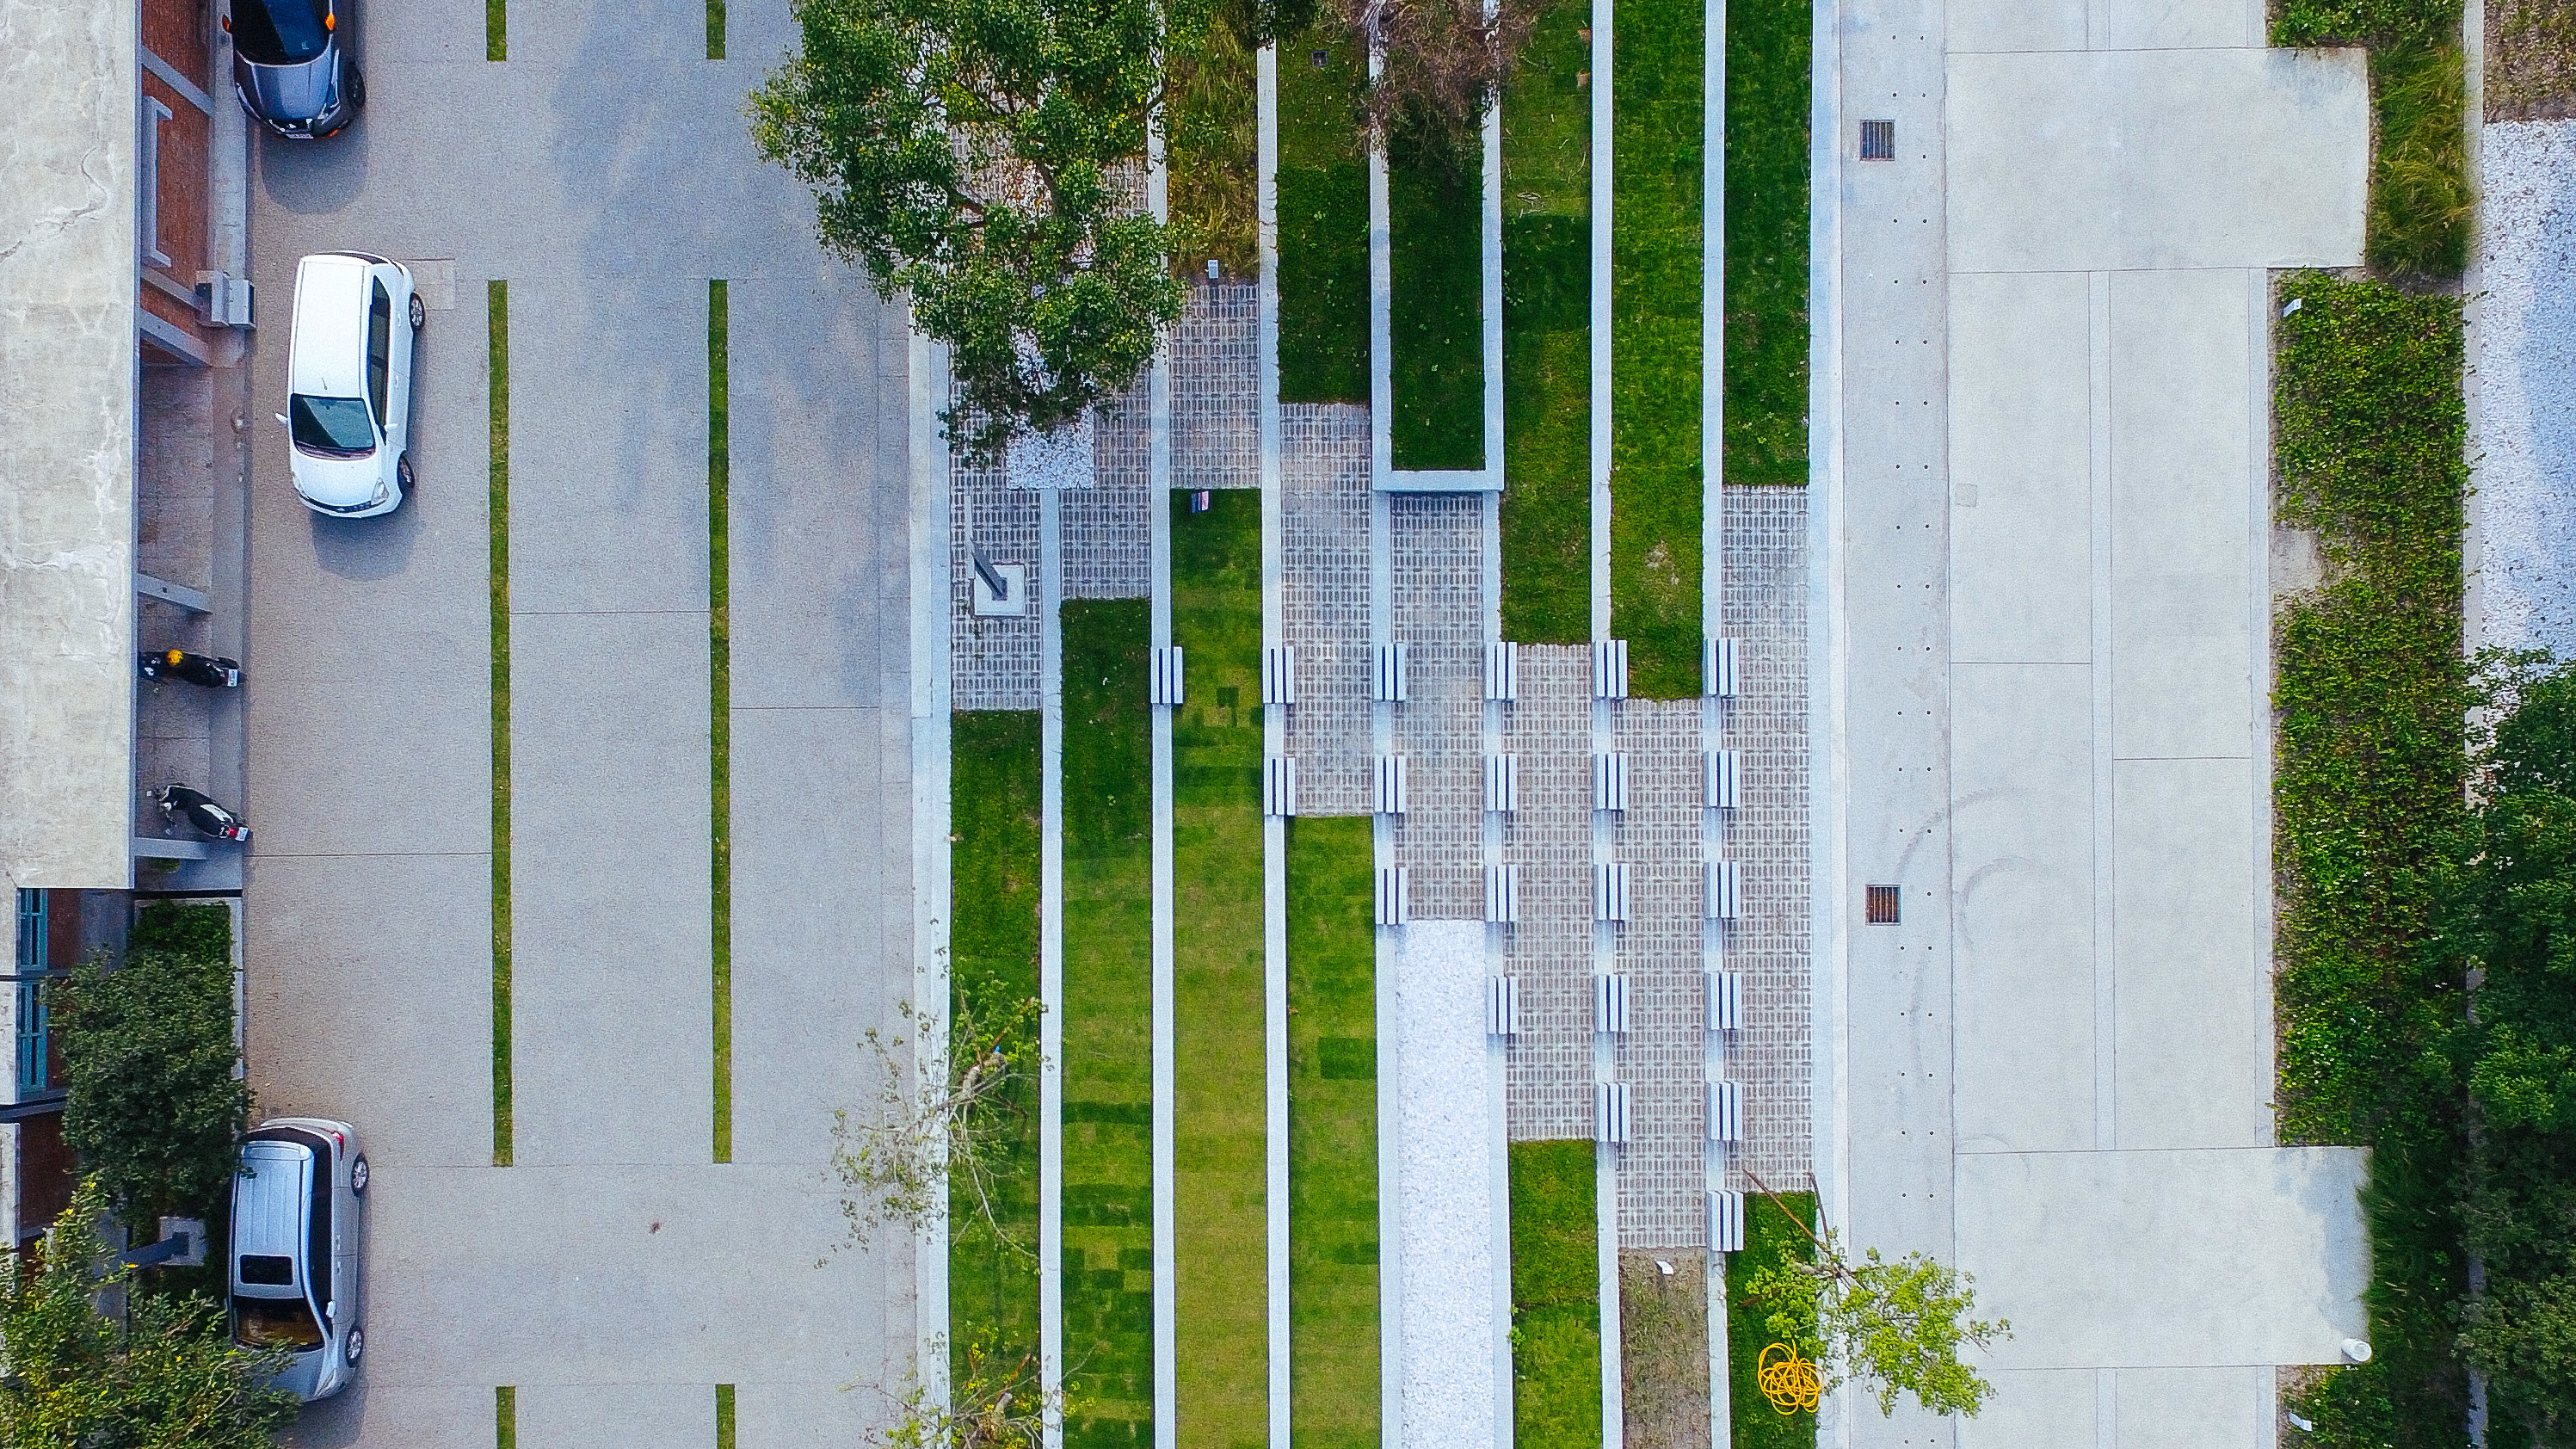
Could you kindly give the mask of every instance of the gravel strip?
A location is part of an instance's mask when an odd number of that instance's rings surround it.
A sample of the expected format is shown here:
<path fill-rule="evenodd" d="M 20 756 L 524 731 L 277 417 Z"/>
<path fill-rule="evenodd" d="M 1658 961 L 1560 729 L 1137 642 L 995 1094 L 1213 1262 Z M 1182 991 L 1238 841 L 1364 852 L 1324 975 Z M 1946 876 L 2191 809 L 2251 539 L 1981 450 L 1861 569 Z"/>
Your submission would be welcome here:
<path fill-rule="evenodd" d="M 2478 379 L 2470 416 L 2482 599 L 2477 644 L 2518 649 L 2545 649 L 2561 659 L 2576 657 L 2576 121 L 2494 122 L 2482 128 L 2482 301 L 2470 361 Z"/>
<path fill-rule="evenodd" d="M 1494 1320 L 1498 1275 L 1506 1271 L 1503 1246 L 1494 1240 L 1490 1187 L 1494 1174 L 1484 1014 L 1485 927 L 1479 922 L 1420 922 L 1402 930 L 1394 968 L 1401 1226 L 1401 1406 L 1403 1443 L 1424 1445 L 1489 1445 L 1498 1441 L 1493 1381 L 1499 1326 Z"/>

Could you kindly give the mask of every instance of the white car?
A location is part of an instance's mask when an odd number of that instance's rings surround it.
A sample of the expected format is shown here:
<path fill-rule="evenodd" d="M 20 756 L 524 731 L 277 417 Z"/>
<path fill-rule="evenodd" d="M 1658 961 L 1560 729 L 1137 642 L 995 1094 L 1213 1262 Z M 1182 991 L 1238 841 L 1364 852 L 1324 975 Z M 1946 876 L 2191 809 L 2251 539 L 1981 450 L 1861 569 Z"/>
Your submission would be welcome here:
<path fill-rule="evenodd" d="M 360 1280 L 362 1209 L 370 1172 L 349 1124 L 321 1119 L 278 1118 L 263 1123 L 242 1141 L 234 1190 L 227 1282 L 229 1319 L 234 1340 L 248 1349 L 286 1351 L 289 1363 L 275 1383 L 308 1402 L 335 1394 L 350 1380 L 363 1353 Z"/>
<path fill-rule="evenodd" d="M 407 450 L 415 335 L 425 321 L 425 307 L 406 268 L 387 259 L 359 253 L 327 253 L 303 257 L 297 270 L 288 370 L 288 411 L 277 418 L 290 431 L 290 473 L 294 487 L 307 506 L 326 515 L 353 518 L 385 514 L 400 506 L 414 482 Z"/>

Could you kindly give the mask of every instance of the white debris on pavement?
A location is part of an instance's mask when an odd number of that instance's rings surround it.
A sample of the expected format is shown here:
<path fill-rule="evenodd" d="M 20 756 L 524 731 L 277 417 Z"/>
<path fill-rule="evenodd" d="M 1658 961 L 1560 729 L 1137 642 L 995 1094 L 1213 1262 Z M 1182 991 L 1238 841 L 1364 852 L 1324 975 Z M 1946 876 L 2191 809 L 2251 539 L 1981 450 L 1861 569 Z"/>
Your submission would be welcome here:
<path fill-rule="evenodd" d="M 2576 121 L 2489 122 L 2482 140 L 2482 291 L 2470 364 L 2476 375 L 2469 425 L 2479 537 L 2480 646 L 2548 650 L 2561 659 L 2576 657 Z"/>
<path fill-rule="evenodd" d="M 1005 478 L 1010 487 L 1030 489 L 1090 488 L 1095 482 L 1096 430 L 1093 416 L 1086 411 L 1078 420 L 1052 433 L 1020 435 L 1009 444 L 1005 456 Z"/>
<path fill-rule="evenodd" d="M 1479 922 L 1421 922 L 1402 929 L 1394 967 L 1401 1235 L 1400 1341 L 1402 1440 L 1408 1444 L 1493 1444 L 1499 1432 L 1492 1388 L 1500 1327 L 1495 1319 L 1499 1274 L 1507 1271 L 1503 1245 L 1495 1241 L 1490 1191 L 1495 1174 L 1484 1017 L 1485 927 Z"/>

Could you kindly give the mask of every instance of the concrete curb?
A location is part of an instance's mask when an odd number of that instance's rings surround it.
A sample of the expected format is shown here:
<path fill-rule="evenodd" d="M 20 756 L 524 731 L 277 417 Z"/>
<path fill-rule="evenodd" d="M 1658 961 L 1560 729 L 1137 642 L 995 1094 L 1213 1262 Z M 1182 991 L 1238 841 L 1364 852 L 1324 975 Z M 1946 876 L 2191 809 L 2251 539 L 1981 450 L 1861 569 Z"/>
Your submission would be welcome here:
<path fill-rule="evenodd" d="M 1151 1064 L 1150 1068 L 1153 1254 L 1153 1416 L 1155 1449 L 1177 1449 L 1176 1153 L 1175 1100 L 1173 758 L 1172 710 L 1151 710 Z M 1172 645 L 1170 488 L 1172 472 L 1170 347 L 1168 335 L 1149 375 L 1149 644 L 1158 649 Z M 1149 135 L 1148 203 L 1157 219 L 1168 219 L 1168 191 L 1161 136 Z"/>
<path fill-rule="evenodd" d="M 1264 820 L 1265 1188 L 1267 1279 L 1269 1441 L 1274 1449 L 1291 1449 L 1290 1422 L 1292 1384 L 1288 1276 L 1290 1186 L 1288 1182 L 1285 822 L 1275 816 Z M 1281 645 L 1284 566 L 1282 543 L 1282 429 L 1280 404 L 1277 179 L 1279 151 L 1277 49 L 1274 43 L 1259 50 L 1257 65 L 1257 208 L 1261 261 L 1258 332 L 1262 537 L 1262 638 L 1265 649 Z M 1275 710 L 1263 709 L 1265 757 L 1278 754 L 1285 744 L 1284 724 Z"/>
<path fill-rule="evenodd" d="M 1063 887 L 1062 504 L 1057 488 L 1040 491 L 1040 649 L 1039 672 L 1041 749 L 1040 1078 L 1039 1157 L 1039 1331 L 1042 1387 L 1053 1400 L 1063 1383 L 1062 1178 L 1063 1036 Z M 1050 1403 L 1045 1414 L 1046 1449 L 1059 1449 L 1063 1433 L 1060 1401 Z"/>
<path fill-rule="evenodd" d="M 924 1018 L 913 1058 L 916 1085 L 944 1079 L 947 1067 L 949 902 L 951 887 L 949 816 L 951 765 L 949 645 L 949 525 L 947 509 L 947 447 L 939 437 L 935 380 L 946 376 L 945 351 L 916 331 L 909 334 L 910 508 L 909 688 L 913 883 L 913 1003 Z M 948 1228 L 943 1201 L 915 1241 L 914 1372 L 932 1395 L 944 1399 L 948 1391 Z"/>

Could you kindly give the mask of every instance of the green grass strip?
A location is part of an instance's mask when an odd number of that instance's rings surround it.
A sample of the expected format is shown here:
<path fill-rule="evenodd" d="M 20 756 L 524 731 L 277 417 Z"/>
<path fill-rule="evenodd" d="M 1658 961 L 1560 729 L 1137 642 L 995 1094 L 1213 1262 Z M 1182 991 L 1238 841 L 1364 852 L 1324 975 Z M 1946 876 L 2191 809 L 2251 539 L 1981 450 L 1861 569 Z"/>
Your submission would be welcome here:
<path fill-rule="evenodd" d="M 1365 59 L 1339 27 L 1318 26 L 1282 37 L 1278 43 L 1279 168 L 1277 178 L 1280 398 L 1288 403 L 1370 402 L 1368 203 L 1366 160 L 1358 140 L 1361 99 L 1366 83 Z M 1326 64 L 1313 64 L 1320 51 Z"/>
<path fill-rule="evenodd" d="M 506 60 L 506 0 L 485 0 L 486 40 L 486 57 L 488 61 L 497 62 Z"/>
<path fill-rule="evenodd" d="M 2371 1235 L 2370 1364 L 2338 1373 L 2303 1412 L 2326 1428 L 2325 1445 L 2459 1445 L 2467 1384 L 2456 1357 L 2457 1306 L 2464 1294 L 2458 1090 L 2450 1041 L 2462 1014 L 2455 960 L 2430 948 L 2463 812 L 2464 716 L 2472 698 L 2461 641 L 2465 417 L 2462 302 L 2309 271 L 2288 277 L 2281 294 L 2300 308 L 2277 323 L 2275 426 L 2279 521 L 2319 532 L 2327 582 L 2290 600 L 2276 617 L 2275 867 L 2280 886 L 2277 999 L 2280 1130 L 2285 1141 L 2357 1143 L 2373 1150 L 2364 1208 Z"/>
<path fill-rule="evenodd" d="M 1617 0 L 1614 23 L 1614 216 L 1612 284 L 1613 431 L 1611 549 L 1612 635 L 1630 641 L 1630 690 L 1648 698 L 1693 698 L 1701 692 L 1703 475 L 1701 461 L 1704 14 L 1699 8 L 1647 0 Z"/>
<path fill-rule="evenodd" d="M 1812 1257 L 1813 1243 L 1800 1225 L 1813 1229 L 1816 1201 L 1810 1193 L 1784 1193 L 1778 1203 L 1758 1192 L 1747 1198 L 1745 1250 L 1728 1256 L 1726 1265 L 1728 1330 L 1728 1359 L 1733 1449 L 1813 1449 L 1817 1442 L 1817 1415 L 1811 1410 L 1782 1414 L 1759 1393 L 1757 1371 L 1762 1349 L 1778 1340 L 1768 1327 L 1768 1311 L 1750 1304 L 1747 1289 L 1754 1273 Z"/>
<path fill-rule="evenodd" d="M 1581 643 L 1590 640 L 1590 93 L 1587 80 L 1589 0 L 1556 0 L 1539 14 L 1504 93 L 1502 105 L 1505 463 L 1506 486 L 1500 501 L 1501 637 L 1535 643 Z"/>
<path fill-rule="evenodd" d="M 1256 45 L 1246 39 L 1259 33 L 1259 18 L 1243 0 L 1228 0 L 1211 15 L 1204 45 L 1169 58 L 1167 172 L 1173 266 L 1183 278 L 1204 278 L 1204 262 L 1216 258 L 1229 279 L 1248 279 L 1258 272 L 1257 163 L 1258 158 Z"/>
<path fill-rule="evenodd" d="M 1728 484 L 1802 485 L 1808 482 L 1810 147 L 1812 21 L 1810 0 L 1731 0 L 1727 7 L 1723 409 L 1723 477 Z"/>
<path fill-rule="evenodd" d="M 492 785 L 491 851 L 492 943 L 492 1115 L 494 1164 L 511 1165 L 513 1150 L 512 1065 L 511 763 L 509 533 L 509 422 L 507 281 L 493 280 L 487 283 L 489 466 L 488 495 Z"/>
<path fill-rule="evenodd" d="M 1063 1341 L 1072 1401 L 1063 1432 L 1068 1449 L 1151 1444 L 1153 1436 L 1152 999 L 1152 760 L 1148 674 L 1150 604 L 1137 600 L 1067 602 L 1063 607 L 1063 1100 L 1061 1112 Z"/>
<path fill-rule="evenodd" d="M 1391 436 L 1394 466 L 1400 469 L 1477 469 L 1485 465 L 1481 315 L 1482 255 L 1482 179 L 1479 147 L 1399 139 L 1389 147 Z"/>
<path fill-rule="evenodd" d="M 1172 495 L 1172 631 L 1189 660 L 1188 700 L 1173 723 L 1174 959 L 1177 1337 L 1177 1427 L 1181 1449 L 1228 1449 L 1265 1442 L 1267 1434 L 1267 1309 L 1265 1176 L 1264 845 L 1260 781 L 1264 744 L 1260 707 L 1261 555 L 1260 495 L 1252 490 L 1218 490 L 1207 513 L 1190 513 L 1186 494 Z"/>
<path fill-rule="evenodd" d="M 1598 1449 L 1601 1444 L 1602 1381 L 1595 1147 L 1588 1141 L 1513 1142 L 1509 1149 L 1515 1449 Z"/>
<path fill-rule="evenodd" d="M 722 60 L 726 58 L 727 23 L 726 0 L 706 0 L 706 57 L 711 60 Z"/>
<path fill-rule="evenodd" d="M 495 1388 L 495 1449 L 516 1449 L 516 1386 L 501 1386 Z"/>
<path fill-rule="evenodd" d="M 713 1162 L 732 1161 L 732 1073 L 730 752 L 729 584 L 729 283 L 713 278 L 708 290 L 708 522 L 709 540 L 711 972 L 713 1052 Z"/>
<path fill-rule="evenodd" d="M 1293 1433 L 1298 1449 L 1374 1449 L 1381 1439 L 1381 1336 L 1379 1320 L 1376 1001 L 1371 823 L 1367 817 L 1292 820 L 1287 848 L 1289 1049 L 1289 1273 Z"/>
<path fill-rule="evenodd" d="M 1039 716 L 1033 712 L 961 712 L 952 717 L 951 833 L 952 837 L 952 1008 L 972 1007 L 982 1018 L 1038 996 L 1041 778 Z M 952 1185 L 949 1307 L 952 1372 L 964 1379 L 968 1351 L 980 1345 L 988 1349 L 987 1373 L 1009 1377 L 1034 1364 L 1039 1342 L 1036 1234 L 1038 1215 L 1038 1084 L 1030 1072 L 994 1103 L 1005 1127 L 992 1181 L 996 1217 L 1020 1250 L 998 1243 L 984 1224 L 971 1187 L 962 1181 Z"/>
<path fill-rule="evenodd" d="M 736 1386 L 731 1384 L 715 1385 L 715 1435 L 716 1449 L 736 1449 L 737 1442 L 736 1425 Z"/>
<path fill-rule="evenodd" d="M 2275 45 L 2303 47 L 2366 45 L 2374 113 L 2374 147 L 2365 238 L 2365 262 L 2385 278 L 2419 284 L 2457 278 L 2466 266 L 2474 213 L 2465 122 L 2467 103 L 2461 0 L 2284 0 L 2272 7 L 2271 38 Z M 2488 119 L 2508 119 L 2520 84 L 2518 32 L 2564 24 L 2549 8 L 2516 2 L 2488 7 Z"/>

